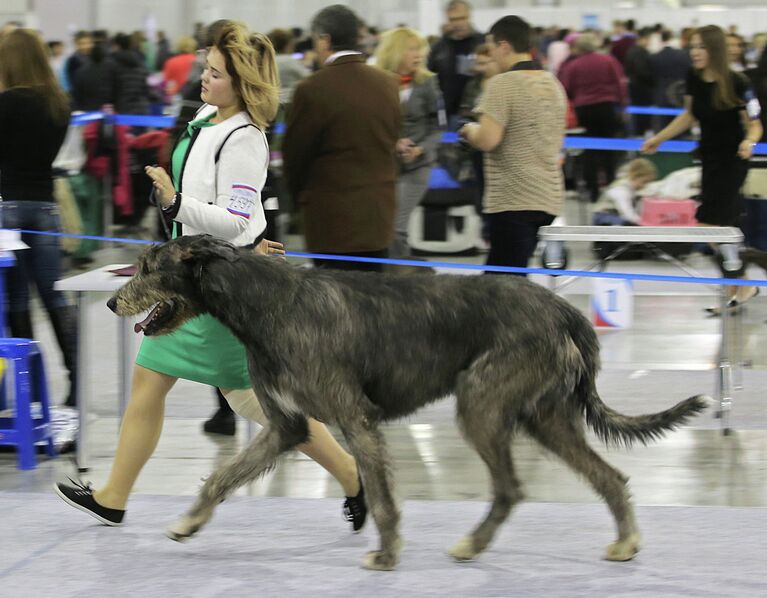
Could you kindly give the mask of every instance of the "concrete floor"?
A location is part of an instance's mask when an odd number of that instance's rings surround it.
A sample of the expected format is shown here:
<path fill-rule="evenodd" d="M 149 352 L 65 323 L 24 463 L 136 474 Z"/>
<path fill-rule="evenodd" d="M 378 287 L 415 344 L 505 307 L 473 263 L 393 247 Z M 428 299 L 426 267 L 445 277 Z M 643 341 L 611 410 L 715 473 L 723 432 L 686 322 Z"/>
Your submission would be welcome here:
<path fill-rule="evenodd" d="M 685 428 L 648 447 L 636 447 L 630 450 L 598 449 L 631 478 L 632 492 L 638 504 L 669 505 L 718 505 L 767 507 L 767 429 L 739 430 L 725 438 L 715 429 Z M 645 371 L 696 371 L 713 385 L 718 346 L 719 320 L 704 317 L 702 308 L 716 302 L 715 290 L 697 285 L 664 285 L 656 283 L 637 283 L 634 327 L 626 330 L 600 333 L 605 371 L 625 370 L 628 376 Z M 395 461 L 399 497 L 404 499 L 487 500 L 489 492 L 485 468 L 448 421 L 427 411 L 405 422 L 389 425 L 386 432 Z M 180 385 L 168 400 L 181 407 L 168 417 L 159 448 L 140 478 L 135 490 L 139 494 L 189 495 L 196 492 L 200 478 L 241 446 L 246 436 L 242 421 L 236 439 L 205 436 L 199 427 L 214 405 L 210 389 L 189 383 Z M 93 416 L 91 470 L 83 476 L 97 486 L 106 479 L 116 442 L 116 328 L 113 317 L 104 308 L 96 313 L 93 372 L 99 372 L 98 397 Z M 515 441 L 515 458 L 529 501 L 594 503 L 598 500 L 589 487 L 561 464 L 524 438 Z M 255 496 L 341 497 L 341 489 L 321 468 L 304 457 L 294 453 L 265 478 L 242 489 L 239 494 Z M 52 483 L 76 472 L 68 456 L 42 462 L 34 472 L 16 471 L 14 454 L 0 455 L 0 490 L 49 493 Z M 757 371 L 767 371 L 767 291 L 749 305 L 744 315 L 743 353 Z M 52 336 L 39 305 L 33 315 L 46 353 L 51 387 L 58 403 L 64 391 L 64 374 Z M 649 272 L 680 275 L 666 265 L 656 262 L 622 262 L 613 264 L 611 271 Z M 98 257 L 100 263 L 131 262 L 137 250 L 133 247 L 105 249 Z M 580 281 L 568 290 L 567 297 L 585 310 L 588 303 L 588 282 Z M 572 247 L 571 268 L 583 267 L 591 260 L 586 247 Z M 707 258 L 697 255 L 687 261 L 709 275 L 716 275 Z M 453 260 L 481 264 L 483 256 Z M 299 250 L 300 240 L 291 238 L 288 249 Z M 764 272 L 753 272 L 755 278 L 764 278 Z M 758 394 L 765 389 L 750 389 Z"/>

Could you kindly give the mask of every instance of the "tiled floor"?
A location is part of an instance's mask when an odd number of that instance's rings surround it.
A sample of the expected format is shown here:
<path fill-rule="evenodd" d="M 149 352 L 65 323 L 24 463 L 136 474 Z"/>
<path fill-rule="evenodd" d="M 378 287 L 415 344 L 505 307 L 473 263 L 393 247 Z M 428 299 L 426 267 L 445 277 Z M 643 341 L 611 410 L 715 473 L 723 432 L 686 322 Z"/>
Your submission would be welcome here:
<path fill-rule="evenodd" d="M 626 450 L 600 449 L 609 461 L 629 475 L 637 504 L 767 506 L 767 429 L 741 430 L 726 438 L 714 429 L 687 429 L 673 433 L 654 445 Z M 704 317 L 702 308 L 716 301 L 714 290 L 698 285 L 669 285 L 654 283 L 636 283 L 635 323 L 631 329 L 601 333 L 604 369 L 631 372 L 681 370 L 699 371 L 713 385 L 714 371 L 719 340 L 719 320 Z M 488 497 L 487 473 L 476 455 L 467 447 L 452 424 L 426 414 L 388 427 L 387 434 L 395 460 L 399 496 L 409 499 L 484 500 Z M 217 463 L 234 453 L 244 440 L 245 426 L 241 421 L 237 439 L 220 439 L 204 435 L 199 428 L 206 414 L 213 409 L 212 396 L 208 388 L 187 384 L 175 390 L 175 405 L 189 404 L 188 412 L 178 408 L 167 420 L 159 448 L 141 476 L 135 492 L 149 494 L 190 495 L 198 489 L 199 481 Z M 93 327 L 96 360 L 91 366 L 98 375 L 97 419 L 93 419 L 91 471 L 84 476 L 98 484 L 105 480 L 116 443 L 116 346 L 114 318 L 103 309 L 96 308 L 97 325 Z M 533 501 L 596 502 L 596 496 L 579 478 L 523 437 L 514 446 L 520 477 L 525 485 L 528 498 Z M 259 496 L 341 497 L 341 490 L 320 467 L 300 455 L 290 455 L 272 474 L 240 491 L 244 494 Z M 72 462 L 65 456 L 26 472 L 17 472 L 13 455 L 0 455 L 0 490 L 48 492 L 53 481 L 74 473 Z M 750 304 L 744 316 L 743 353 L 756 370 L 767 370 L 767 291 Z M 35 318 L 47 356 L 54 397 L 63 393 L 63 371 L 43 315 L 37 308 Z M 666 265 L 654 262 L 619 262 L 611 270 L 678 274 Z M 568 297 L 585 311 L 587 304 L 588 282 L 580 281 L 568 290 Z M 130 262 L 136 249 L 111 249 L 100 257 L 101 263 Z M 586 248 L 573 248 L 572 267 L 584 267 L 590 259 Z M 688 261 L 708 274 L 716 275 L 707 258 L 693 255 Z M 480 263 L 483 257 L 454 260 Z M 754 272 L 755 278 L 764 278 L 764 272 Z"/>

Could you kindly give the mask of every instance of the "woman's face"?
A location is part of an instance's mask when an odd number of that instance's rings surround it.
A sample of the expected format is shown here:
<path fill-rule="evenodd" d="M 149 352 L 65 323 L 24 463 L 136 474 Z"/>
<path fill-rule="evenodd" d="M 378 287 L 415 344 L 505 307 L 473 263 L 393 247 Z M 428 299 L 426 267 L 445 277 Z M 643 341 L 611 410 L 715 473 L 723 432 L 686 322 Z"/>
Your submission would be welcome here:
<path fill-rule="evenodd" d="M 416 40 L 410 40 L 407 44 L 400 63 L 399 72 L 402 74 L 413 74 L 422 65 L 422 56 L 423 54 L 421 44 Z"/>
<path fill-rule="evenodd" d="M 699 70 L 704 69 L 709 66 L 709 56 L 707 51 L 702 42 L 700 35 L 696 34 L 692 36 L 690 46 L 690 55 L 694 68 Z"/>
<path fill-rule="evenodd" d="M 728 35 L 726 39 L 727 41 L 727 46 L 728 62 L 732 64 L 741 61 L 743 56 L 742 46 L 740 38 L 737 36 L 732 35 Z"/>
<path fill-rule="evenodd" d="M 202 83 L 202 89 L 201 98 L 203 102 L 221 108 L 231 107 L 239 104 L 239 99 L 233 88 L 231 76 L 227 73 L 224 56 L 214 46 L 208 53 L 206 67 L 203 72 L 201 79 Z"/>

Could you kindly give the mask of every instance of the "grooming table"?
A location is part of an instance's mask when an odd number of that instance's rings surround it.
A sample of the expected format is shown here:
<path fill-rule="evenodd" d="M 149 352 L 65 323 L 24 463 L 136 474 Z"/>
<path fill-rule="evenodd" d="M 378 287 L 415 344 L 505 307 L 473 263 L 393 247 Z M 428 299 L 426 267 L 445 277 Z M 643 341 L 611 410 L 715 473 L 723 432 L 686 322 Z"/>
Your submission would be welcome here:
<path fill-rule="evenodd" d="M 656 243 L 703 243 L 714 244 L 722 257 L 724 269 L 731 272 L 737 271 L 742 266 L 738 251 L 743 241 L 743 234 L 739 229 L 732 227 L 652 227 L 630 226 L 546 226 L 539 229 L 539 238 L 546 243 L 545 266 L 554 270 L 564 268 L 564 241 L 583 242 L 601 241 L 652 246 Z M 720 406 L 718 414 L 721 419 L 724 434 L 730 434 L 729 415 L 732 405 L 733 375 L 733 362 L 739 366 L 740 359 L 732 355 L 739 350 L 739 342 L 741 321 L 738 312 L 728 317 L 726 285 L 720 285 L 721 323 L 721 337 L 715 390 Z M 663 258 L 675 264 L 693 276 L 698 275 L 680 261 L 668 256 Z M 621 249 L 604 260 L 600 260 L 595 266 L 603 270 L 606 265 Z M 587 270 L 594 270 L 594 265 Z"/>

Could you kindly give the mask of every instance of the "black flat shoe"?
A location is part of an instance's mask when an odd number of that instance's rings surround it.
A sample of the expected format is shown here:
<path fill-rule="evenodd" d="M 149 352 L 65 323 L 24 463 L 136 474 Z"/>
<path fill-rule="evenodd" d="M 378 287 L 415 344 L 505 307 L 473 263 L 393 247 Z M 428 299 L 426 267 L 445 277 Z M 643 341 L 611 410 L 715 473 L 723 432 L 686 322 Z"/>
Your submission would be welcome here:
<path fill-rule="evenodd" d="M 114 527 L 122 525 L 123 519 L 125 514 L 125 510 L 113 509 L 101 506 L 93 497 L 93 491 L 90 484 L 85 484 L 70 479 L 72 486 L 62 483 L 58 483 L 54 485 L 55 492 L 69 505 L 90 515 L 105 525 Z"/>
<path fill-rule="evenodd" d="M 352 523 L 353 533 L 359 533 L 362 529 L 366 521 L 367 513 L 367 506 L 365 501 L 364 490 L 361 478 L 359 482 L 360 486 L 359 493 L 353 497 L 346 497 L 343 507 L 343 512 L 345 520 Z"/>

